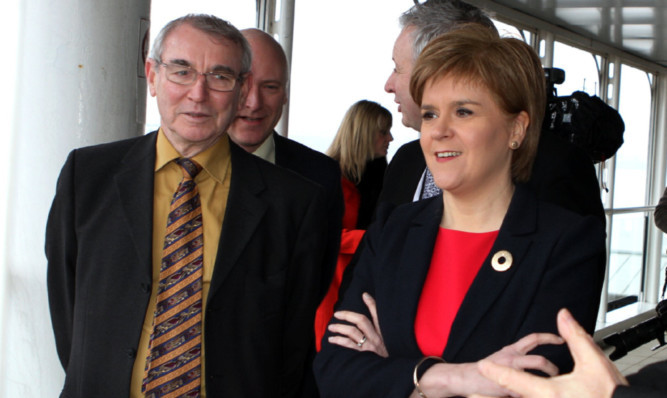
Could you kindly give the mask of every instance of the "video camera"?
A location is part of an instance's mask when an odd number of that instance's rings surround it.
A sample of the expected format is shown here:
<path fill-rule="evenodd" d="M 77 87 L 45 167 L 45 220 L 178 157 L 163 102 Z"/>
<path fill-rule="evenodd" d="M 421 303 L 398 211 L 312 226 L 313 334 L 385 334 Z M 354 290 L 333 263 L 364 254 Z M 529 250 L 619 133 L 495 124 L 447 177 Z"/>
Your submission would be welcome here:
<path fill-rule="evenodd" d="M 614 155 L 624 142 L 623 136 L 625 128 L 623 120 L 617 111 L 596 96 L 592 96 L 582 91 L 576 91 L 566 96 L 558 96 L 555 85 L 565 82 L 565 71 L 558 68 L 544 68 L 546 83 L 547 106 L 542 128 L 583 149 L 590 157 L 594 163 L 605 161 Z"/>
<path fill-rule="evenodd" d="M 657 316 L 647 320 L 621 332 L 613 334 L 604 338 L 603 341 L 607 344 L 616 348 L 608 357 L 612 360 L 616 360 L 622 358 L 630 351 L 654 339 L 658 340 L 659 345 L 653 348 L 653 350 L 665 345 L 665 332 L 667 329 L 667 300 L 661 300 L 656 307 Z"/>
<path fill-rule="evenodd" d="M 561 69 L 557 68 L 544 68 L 545 78 L 546 78 L 547 96 L 548 100 L 552 98 L 557 97 L 557 91 L 555 87 L 556 84 L 562 84 L 565 80 L 565 71 Z"/>

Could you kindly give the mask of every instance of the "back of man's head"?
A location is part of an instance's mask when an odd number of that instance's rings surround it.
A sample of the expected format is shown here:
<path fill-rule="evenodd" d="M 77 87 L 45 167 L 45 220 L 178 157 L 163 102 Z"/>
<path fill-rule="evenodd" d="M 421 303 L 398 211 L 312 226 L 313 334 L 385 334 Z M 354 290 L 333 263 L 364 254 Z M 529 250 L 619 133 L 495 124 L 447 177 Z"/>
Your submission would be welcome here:
<path fill-rule="evenodd" d="M 496 28 L 490 18 L 481 10 L 474 6 L 459 0 L 429 0 L 420 4 L 416 4 L 404 13 L 402 15 L 399 20 L 401 28 L 414 27 L 413 40 L 413 47 L 414 59 L 416 59 L 426 45 L 434 38 L 448 32 L 453 29 L 462 24 L 471 23 L 478 23 L 494 29 Z"/>

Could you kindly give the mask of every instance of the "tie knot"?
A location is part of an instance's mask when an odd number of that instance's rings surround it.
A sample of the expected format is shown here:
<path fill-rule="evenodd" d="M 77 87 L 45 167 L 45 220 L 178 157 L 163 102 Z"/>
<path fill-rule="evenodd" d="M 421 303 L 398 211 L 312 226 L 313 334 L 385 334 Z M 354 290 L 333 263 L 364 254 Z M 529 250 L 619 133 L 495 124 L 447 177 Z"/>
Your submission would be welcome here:
<path fill-rule="evenodd" d="M 203 169 L 199 164 L 192 160 L 188 158 L 180 158 L 176 160 L 176 163 L 180 165 L 182 169 L 184 178 L 189 179 L 194 179 L 197 174 Z"/>

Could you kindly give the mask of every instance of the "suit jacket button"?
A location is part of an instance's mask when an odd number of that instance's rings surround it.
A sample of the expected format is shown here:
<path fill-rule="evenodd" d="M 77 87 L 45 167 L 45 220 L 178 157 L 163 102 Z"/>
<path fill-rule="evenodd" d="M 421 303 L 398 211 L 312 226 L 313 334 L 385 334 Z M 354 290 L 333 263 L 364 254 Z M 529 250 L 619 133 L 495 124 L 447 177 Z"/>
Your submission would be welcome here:
<path fill-rule="evenodd" d="M 136 356 L 136 349 L 130 348 L 126 350 L 126 354 L 131 358 L 135 358 Z"/>
<path fill-rule="evenodd" d="M 151 289 L 151 288 L 150 284 L 144 283 L 142 283 L 141 286 L 141 290 L 145 293 L 149 293 Z"/>

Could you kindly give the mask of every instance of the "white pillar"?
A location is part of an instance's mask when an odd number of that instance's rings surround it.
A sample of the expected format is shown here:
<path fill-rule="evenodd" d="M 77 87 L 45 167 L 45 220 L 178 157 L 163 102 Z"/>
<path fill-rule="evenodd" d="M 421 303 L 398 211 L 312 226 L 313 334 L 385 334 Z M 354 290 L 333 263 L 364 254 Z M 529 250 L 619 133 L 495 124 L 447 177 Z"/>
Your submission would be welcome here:
<path fill-rule="evenodd" d="M 57 397 L 62 387 L 64 374 L 56 355 L 46 295 L 46 260 L 44 254 L 44 233 L 46 217 L 54 194 L 57 176 L 68 152 L 77 147 L 139 135 L 143 132 L 146 92 L 142 61 L 142 41 L 150 11 L 150 0 L 90 0 L 22 1 L 15 11 L 19 26 L 15 92 L 5 94 L 14 100 L 13 112 L 5 129 L 8 133 L 9 157 L 2 160 L 1 166 L 10 168 L 2 176 L 7 178 L 0 201 L 0 217 L 7 217 L 2 223 L 0 272 L 0 397 Z"/>

